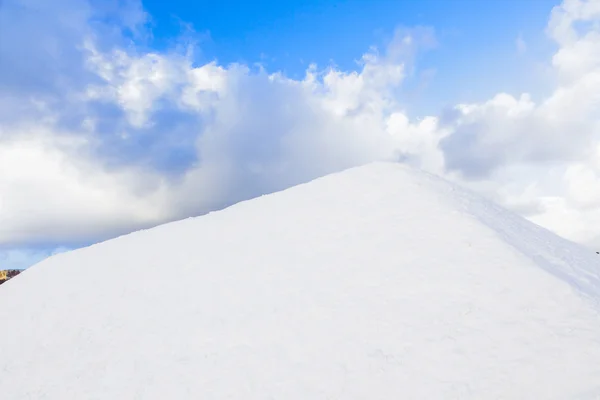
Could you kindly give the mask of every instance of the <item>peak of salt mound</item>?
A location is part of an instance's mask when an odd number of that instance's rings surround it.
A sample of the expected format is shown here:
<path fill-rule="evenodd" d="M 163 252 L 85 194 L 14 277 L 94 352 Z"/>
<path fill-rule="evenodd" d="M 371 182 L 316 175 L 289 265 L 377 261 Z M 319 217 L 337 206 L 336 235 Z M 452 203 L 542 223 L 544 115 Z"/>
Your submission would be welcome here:
<path fill-rule="evenodd" d="M 50 258 L 0 287 L 0 333 L 0 384 L 3 398 L 14 400 L 34 398 L 57 399 L 199 399 L 301 399 L 544 398 L 597 398 L 600 394 L 600 284 L 598 256 L 438 177 L 395 164 L 376 163 L 338 173 L 280 192 L 238 204 L 218 212 L 165 225 Z"/>

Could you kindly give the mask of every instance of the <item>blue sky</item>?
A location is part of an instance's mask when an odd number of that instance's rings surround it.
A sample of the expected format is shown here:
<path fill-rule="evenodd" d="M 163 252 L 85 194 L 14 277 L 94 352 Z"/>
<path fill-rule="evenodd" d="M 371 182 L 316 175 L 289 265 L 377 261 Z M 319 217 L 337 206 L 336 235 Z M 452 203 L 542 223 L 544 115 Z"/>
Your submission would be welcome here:
<path fill-rule="evenodd" d="M 589 245 L 600 245 L 600 172 L 600 162 L 594 150 L 599 142 L 597 102 L 600 46 L 600 0 L 317 1 L 205 2 L 120 0 L 112 2 L 97 0 L 2 0 L 0 8 L 0 158 L 0 267 L 24 268 L 54 253 L 76 248 L 177 219 L 195 216 L 355 165 L 378 160 L 401 160 L 469 186 L 565 237 Z"/>
<path fill-rule="evenodd" d="M 551 0 L 522 1 L 518 0 L 454 0 L 450 1 L 428 0 L 417 1 L 407 0 L 339 1 L 309 0 L 247 2 L 230 0 L 217 2 L 158 1 L 150 0 L 143 3 L 152 19 L 153 47 L 165 47 L 182 32 L 182 24 L 190 24 L 196 32 L 201 48 L 200 61 L 217 59 L 222 63 L 243 62 L 248 64 L 261 63 L 270 71 L 280 70 L 293 77 L 301 78 L 308 64 L 313 62 L 323 66 L 333 63 L 343 70 L 356 69 L 356 61 L 370 45 L 383 46 L 397 27 L 427 26 L 435 29 L 438 43 L 434 50 L 423 53 L 419 61 L 420 70 L 436 70 L 435 83 L 442 86 L 416 97 L 419 112 L 432 112 L 436 108 L 459 101 L 473 101 L 488 97 L 499 90 L 514 91 L 534 91 L 540 83 L 539 76 L 530 67 L 553 51 L 553 47 L 544 34 L 549 12 L 558 2 Z M 518 55 L 516 44 L 518 36 L 529 44 L 529 54 Z"/>

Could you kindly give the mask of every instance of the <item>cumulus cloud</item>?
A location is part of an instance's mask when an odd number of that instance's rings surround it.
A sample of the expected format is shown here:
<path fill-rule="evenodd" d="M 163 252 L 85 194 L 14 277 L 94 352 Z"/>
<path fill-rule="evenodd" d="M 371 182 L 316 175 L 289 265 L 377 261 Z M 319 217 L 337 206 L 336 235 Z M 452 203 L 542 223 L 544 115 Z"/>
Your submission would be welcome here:
<path fill-rule="evenodd" d="M 38 126 L 24 127 L 18 132 L 10 131 L 11 140 L 0 141 L 0 223 L 0 244 L 20 244 L 44 242 L 60 243 L 77 241 L 82 242 L 93 240 L 95 230 L 105 231 L 109 235 L 157 221 L 160 214 L 153 196 L 144 193 L 145 175 L 144 171 L 129 169 L 119 169 L 115 171 L 105 171 L 87 157 L 89 145 L 85 138 L 61 133 L 54 130 L 49 132 Z M 5 132 L 0 129 L 0 137 Z"/>
<path fill-rule="evenodd" d="M 150 33 L 143 27 L 148 18 L 139 2 L 117 2 L 98 10 L 97 4 L 73 0 L 53 1 L 54 18 L 42 17 L 46 2 L 9 0 L 0 17 L 12 21 L 4 29 L 31 26 L 32 32 L 17 46 L 0 36 L 1 59 L 38 60 L 44 73 L 17 62 L 0 65 L 0 89 L 0 106 L 0 152 L 0 245 L 18 248 L 41 244 L 89 243 L 159 223 L 211 211 L 259 195 L 279 190 L 338 170 L 376 160 L 400 160 L 464 183 L 569 238 L 588 243 L 600 238 L 600 194 L 597 190 L 600 173 L 598 94 L 600 90 L 600 37 L 597 24 L 600 1 L 566 1 L 552 11 L 547 31 L 559 48 L 550 62 L 556 73 L 556 88 L 549 97 L 536 102 L 528 95 L 501 94 L 479 104 L 461 104 L 438 115 L 411 120 L 402 107 L 403 83 L 414 74 L 419 52 L 436 44 L 432 29 L 398 30 L 386 48 L 367 50 L 354 72 L 311 64 L 302 80 L 240 64 L 223 65 L 213 62 L 195 66 L 193 45 L 155 53 L 140 45 Z M 50 32 L 45 41 L 34 40 L 43 30 Z"/>
<path fill-rule="evenodd" d="M 440 141 L 447 171 L 475 187 L 487 186 L 497 200 L 509 206 L 517 206 L 531 219 L 571 239 L 588 244 L 599 245 L 600 199 L 598 195 L 598 180 L 600 176 L 600 26 L 600 0 L 566 0 L 552 10 L 547 31 L 559 48 L 550 61 L 553 68 L 556 86 L 548 97 L 535 102 L 526 93 L 517 97 L 503 93 L 483 103 L 458 105 L 442 119 L 451 132 Z"/>
<path fill-rule="evenodd" d="M 55 8 L 52 31 L 59 48 L 68 50 L 44 56 L 43 64 L 49 65 L 43 82 L 32 86 L 31 90 L 10 92 L 4 99 L 20 106 L 21 114 L 13 119 L 14 111 L 0 122 L 0 245 L 23 246 L 40 243 L 87 243 L 178 218 L 197 215 L 355 165 L 381 159 L 423 160 L 436 169 L 443 163 L 435 147 L 436 121 L 433 117 L 417 123 L 411 123 L 396 100 L 402 83 L 411 73 L 418 50 L 433 45 L 433 32 L 425 28 L 398 31 L 384 50 L 372 49 L 364 55 L 356 72 L 310 66 L 304 79 L 297 80 L 244 65 L 219 66 L 216 62 L 193 66 L 193 47 L 175 49 L 161 53 L 145 51 L 126 42 L 123 30 L 138 30 L 145 17 L 138 3 L 122 3 L 130 17 L 115 20 L 116 9 L 97 10 L 87 2 L 64 1 L 56 7 L 79 11 L 61 21 Z M 41 16 L 45 2 L 11 2 L 4 17 L 23 15 L 32 27 Z M 16 49 L 4 45 L 3 56 L 16 56 Z M 32 57 L 44 50 L 33 46 Z M 6 85 L 11 76 L 5 75 L 0 78 Z"/>

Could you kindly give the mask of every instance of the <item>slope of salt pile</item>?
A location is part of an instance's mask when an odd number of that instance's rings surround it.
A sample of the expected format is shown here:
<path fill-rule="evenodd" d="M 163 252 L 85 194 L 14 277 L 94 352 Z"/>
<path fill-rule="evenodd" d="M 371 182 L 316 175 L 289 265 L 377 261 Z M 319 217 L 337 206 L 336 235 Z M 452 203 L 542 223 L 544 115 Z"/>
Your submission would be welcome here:
<path fill-rule="evenodd" d="M 600 260 L 597 255 L 437 177 L 396 164 L 376 163 L 338 173 L 277 193 L 244 202 L 218 212 L 168 224 L 53 257 L 33 267 L 0 287 L 0 398 L 13 400 L 30 399 L 419 399 L 432 398 L 591 399 L 600 397 Z"/>

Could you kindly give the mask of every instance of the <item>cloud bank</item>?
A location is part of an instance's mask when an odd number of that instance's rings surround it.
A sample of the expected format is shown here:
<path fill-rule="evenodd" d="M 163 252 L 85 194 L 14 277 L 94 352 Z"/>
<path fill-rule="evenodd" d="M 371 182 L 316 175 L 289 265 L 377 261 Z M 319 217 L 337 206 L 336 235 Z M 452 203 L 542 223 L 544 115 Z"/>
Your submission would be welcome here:
<path fill-rule="evenodd" d="M 402 107 L 403 85 L 418 66 L 418 55 L 435 43 L 434 31 L 426 28 L 399 30 L 384 49 L 368 49 L 353 72 L 311 64 L 303 79 L 295 80 L 278 73 L 241 64 L 224 65 L 214 62 L 196 65 L 192 44 L 156 53 L 146 47 L 148 18 L 139 2 L 111 3 L 111 7 L 81 0 L 61 0 L 48 5 L 42 0 L 5 0 L 0 18 L 0 59 L 10 61 L 0 63 L 0 247 L 18 249 L 36 246 L 78 246 L 168 221 L 205 213 L 245 199 L 276 191 L 335 171 L 377 160 L 400 160 L 463 183 L 564 236 L 586 244 L 600 244 L 600 0 L 566 0 L 551 11 L 547 32 L 558 48 L 549 63 L 556 84 L 547 97 L 534 102 L 530 95 L 501 93 L 482 103 L 460 104 L 439 114 L 417 119 L 408 115 Z"/>

